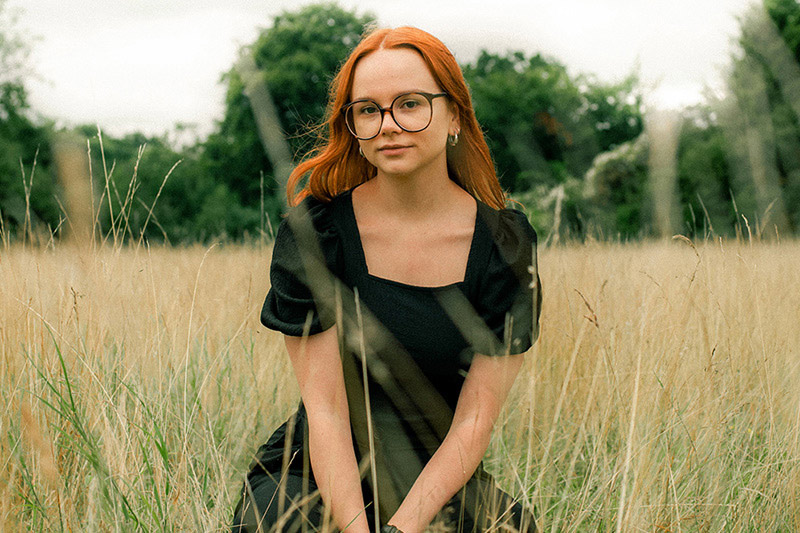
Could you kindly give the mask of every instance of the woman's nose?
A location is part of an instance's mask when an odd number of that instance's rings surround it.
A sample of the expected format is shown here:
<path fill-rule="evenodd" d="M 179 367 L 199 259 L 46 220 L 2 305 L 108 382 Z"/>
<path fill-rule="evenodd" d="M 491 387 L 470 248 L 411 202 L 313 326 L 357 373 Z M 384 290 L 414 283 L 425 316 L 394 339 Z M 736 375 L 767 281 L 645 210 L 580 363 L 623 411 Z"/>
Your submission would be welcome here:
<path fill-rule="evenodd" d="M 380 133 L 390 133 L 403 131 L 396 122 L 390 110 L 391 109 L 381 109 L 382 117 L 382 122 L 381 126 Z"/>

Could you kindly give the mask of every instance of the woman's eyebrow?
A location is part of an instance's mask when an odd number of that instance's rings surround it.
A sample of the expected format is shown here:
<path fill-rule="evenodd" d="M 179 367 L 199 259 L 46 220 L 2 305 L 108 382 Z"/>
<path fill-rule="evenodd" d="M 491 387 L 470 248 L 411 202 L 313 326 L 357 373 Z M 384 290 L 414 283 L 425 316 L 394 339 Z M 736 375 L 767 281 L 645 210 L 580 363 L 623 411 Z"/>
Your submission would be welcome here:
<path fill-rule="evenodd" d="M 388 99 L 387 104 L 391 103 L 394 99 L 401 95 L 412 93 L 432 93 L 443 92 L 439 90 L 426 90 L 415 88 L 410 89 L 399 91 L 394 94 Z M 375 102 L 380 103 L 377 98 L 370 96 L 357 96 L 359 97 L 354 97 L 350 100 L 351 102 L 363 100 L 370 100 Z"/>

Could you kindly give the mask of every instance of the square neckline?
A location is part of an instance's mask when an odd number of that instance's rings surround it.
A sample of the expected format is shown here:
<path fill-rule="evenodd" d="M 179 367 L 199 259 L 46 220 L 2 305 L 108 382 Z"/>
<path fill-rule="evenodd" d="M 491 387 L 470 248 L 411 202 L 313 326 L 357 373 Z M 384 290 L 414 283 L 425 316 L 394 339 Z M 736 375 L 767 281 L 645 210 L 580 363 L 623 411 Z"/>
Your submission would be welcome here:
<path fill-rule="evenodd" d="M 352 225 L 360 269 L 363 275 L 372 280 L 390 285 L 414 290 L 431 291 L 441 290 L 464 285 L 469 279 L 475 261 L 475 257 L 478 247 L 476 243 L 478 239 L 481 202 L 475 199 L 476 209 L 475 220 L 463 280 L 441 285 L 416 285 L 374 275 L 369 272 L 360 232 L 354 210 L 352 196 L 353 188 L 344 193 L 348 222 Z"/>

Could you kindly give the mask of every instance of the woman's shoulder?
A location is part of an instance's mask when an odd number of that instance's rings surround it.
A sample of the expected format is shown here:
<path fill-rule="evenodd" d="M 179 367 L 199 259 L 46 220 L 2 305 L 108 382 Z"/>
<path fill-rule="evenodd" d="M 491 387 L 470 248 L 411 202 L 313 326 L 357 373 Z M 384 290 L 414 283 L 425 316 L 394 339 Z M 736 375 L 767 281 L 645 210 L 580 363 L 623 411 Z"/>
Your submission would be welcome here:
<path fill-rule="evenodd" d="M 491 236 L 485 238 L 490 241 L 483 268 L 480 273 L 475 301 L 477 310 L 487 326 L 492 330 L 498 342 L 477 348 L 478 353 L 492 354 L 511 353 L 521 353 L 528 349 L 536 335 L 531 328 L 534 312 L 538 316 L 539 303 L 534 304 L 532 288 L 538 285 L 538 275 L 534 277 L 536 270 L 536 233 L 523 212 L 514 208 L 496 209 L 479 204 L 479 212 L 484 223 L 482 231 Z M 509 347 L 504 346 L 509 338 L 512 342 Z"/>
<path fill-rule="evenodd" d="M 489 230 L 494 246 L 506 263 L 513 264 L 523 257 L 529 258 L 531 254 L 531 248 L 537 245 L 537 235 L 524 212 L 513 208 L 495 209 L 485 204 L 478 202 L 478 214 L 482 218 Z"/>
<path fill-rule="evenodd" d="M 297 225 L 311 223 L 316 231 L 330 231 L 334 229 L 333 225 L 332 202 L 321 200 L 309 194 L 299 203 L 288 209 L 285 217 L 282 222 L 293 227 Z"/>
<path fill-rule="evenodd" d="M 319 240 L 330 244 L 343 238 L 348 226 L 344 222 L 344 210 L 349 190 L 329 200 L 325 199 L 319 199 L 311 195 L 306 196 L 296 205 L 288 209 L 281 222 L 276 239 L 283 234 L 290 234 L 296 236 L 303 234 L 307 237 L 314 236 Z"/>
<path fill-rule="evenodd" d="M 286 218 L 290 219 L 292 222 L 299 219 L 308 219 L 314 222 L 315 225 L 327 226 L 333 224 L 335 219 L 349 200 L 352 193 L 352 189 L 348 189 L 338 194 L 330 199 L 320 199 L 310 194 L 304 197 L 299 203 L 288 210 Z"/>
<path fill-rule="evenodd" d="M 275 236 L 273 258 L 276 258 L 276 251 L 280 253 L 279 261 L 286 261 L 303 254 L 321 255 L 330 268 L 338 269 L 342 259 L 342 233 L 334 215 L 337 201 L 325 201 L 308 195 L 296 205 L 288 209 L 282 220 Z"/>

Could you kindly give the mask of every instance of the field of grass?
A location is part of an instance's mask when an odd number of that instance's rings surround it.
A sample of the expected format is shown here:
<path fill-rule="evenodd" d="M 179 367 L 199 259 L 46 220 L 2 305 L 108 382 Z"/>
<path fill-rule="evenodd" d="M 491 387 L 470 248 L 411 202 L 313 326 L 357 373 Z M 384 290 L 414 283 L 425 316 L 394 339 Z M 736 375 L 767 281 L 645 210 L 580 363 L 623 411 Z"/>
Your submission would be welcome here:
<path fill-rule="evenodd" d="M 546 531 L 799 531 L 800 519 L 800 243 L 672 242 L 643 244 L 591 244 L 540 250 L 540 269 L 545 297 L 540 341 L 529 354 L 490 449 L 486 466 L 508 490 L 532 502 L 539 526 Z M 223 245 L 210 248 L 101 248 L 89 251 L 61 244 L 46 249 L 7 245 L 0 254 L 0 531 L 221 531 L 229 522 L 242 478 L 252 452 L 289 413 L 299 397 L 279 335 L 258 325 L 258 312 L 267 288 L 269 248 Z"/>

